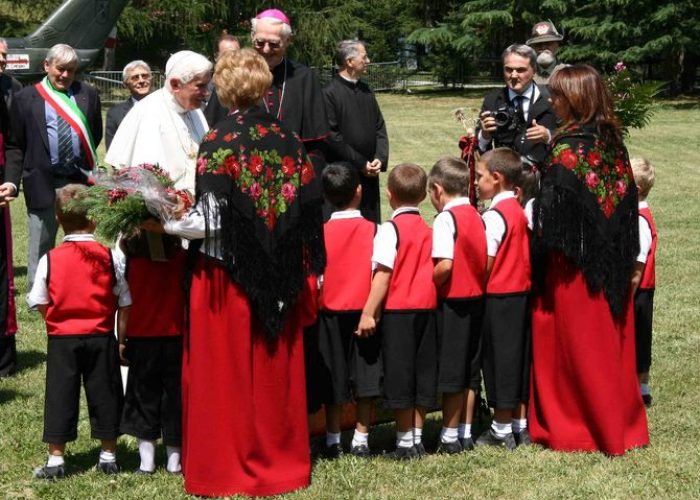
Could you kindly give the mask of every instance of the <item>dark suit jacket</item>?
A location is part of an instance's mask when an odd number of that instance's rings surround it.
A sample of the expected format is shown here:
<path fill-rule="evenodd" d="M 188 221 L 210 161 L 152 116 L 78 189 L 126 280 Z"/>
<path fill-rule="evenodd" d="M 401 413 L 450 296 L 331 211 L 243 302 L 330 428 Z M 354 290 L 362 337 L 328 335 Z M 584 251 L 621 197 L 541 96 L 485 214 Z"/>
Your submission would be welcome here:
<path fill-rule="evenodd" d="M 22 89 L 23 85 L 19 81 L 7 74 L 2 74 L 0 77 L 0 92 L 2 92 L 7 108 L 10 109 L 12 105 L 13 96 Z"/>
<path fill-rule="evenodd" d="M 547 145 L 543 143 L 533 143 L 527 140 L 521 141 L 527 127 L 531 124 L 533 119 L 540 125 L 545 126 L 553 133 L 557 126 L 557 119 L 550 102 L 548 101 L 549 93 L 545 86 L 538 86 L 540 96 L 530 105 L 526 126 L 521 133 L 508 136 L 502 136 L 497 132 L 494 136 L 496 147 L 509 146 L 522 156 L 530 156 L 539 165 L 545 160 L 547 153 Z M 484 99 L 481 111 L 495 111 L 501 107 L 510 104 L 507 87 L 490 92 Z"/>
<path fill-rule="evenodd" d="M 107 112 L 106 117 L 105 137 L 106 145 L 106 149 L 108 150 L 112 141 L 121 122 L 134 104 L 133 100 L 130 96 L 127 100 L 110 108 Z"/>
<path fill-rule="evenodd" d="M 26 205 L 30 209 L 41 209 L 51 207 L 55 200 L 54 178 L 52 172 L 45 113 L 44 100 L 33 85 L 24 88 L 15 95 L 10 114 L 10 134 L 6 149 L 7 159 L 5 180 L 19 186 L 23 182 Z M 77 105 L 85 115 L 96 147 L 99 143 L 103 132 L 100 100 L 96 91 L 87 84 L 75 81 L 71 87 Z"/>

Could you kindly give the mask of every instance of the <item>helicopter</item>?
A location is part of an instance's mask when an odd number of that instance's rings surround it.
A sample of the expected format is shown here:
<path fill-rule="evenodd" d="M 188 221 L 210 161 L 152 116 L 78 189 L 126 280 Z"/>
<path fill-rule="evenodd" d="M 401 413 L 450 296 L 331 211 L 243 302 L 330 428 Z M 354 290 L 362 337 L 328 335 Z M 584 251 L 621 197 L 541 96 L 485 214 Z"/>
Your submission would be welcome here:
<path fill-rule="evenodd" d="M 22 38 L 6 38 L 8 50 L 6 72 L 21 80 L 29 81 L 40 79 L 44 74 L 44 61 L 49 48 L 58 43 L 64 43 L 73 47 L 78 55 L 78 72 L 90 65 L 102 49 L 108 36 L 129 0 L 66 0 L 31 34 Z"/>

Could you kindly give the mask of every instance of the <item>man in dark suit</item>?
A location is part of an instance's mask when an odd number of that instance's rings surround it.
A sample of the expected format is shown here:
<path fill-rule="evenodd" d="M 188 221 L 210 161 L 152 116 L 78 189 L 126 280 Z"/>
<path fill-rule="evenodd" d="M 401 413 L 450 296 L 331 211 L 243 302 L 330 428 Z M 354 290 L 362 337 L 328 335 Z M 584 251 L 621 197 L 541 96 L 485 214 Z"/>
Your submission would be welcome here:
<path fill-rule="evenodd" d="M 533 80 L 537 66 L 537 55 L 531 47 L 519 44 L 513 44 L 504 50 L 502 57 L 504 76 L 506 87 L 487 94 L 482 105 L 478 130 L 479 148 L 482 152 L 495 147 L 509 147 L 536 164 L 542 164 L 548 152 L 546 147 L 557 124 L 556 116 L 551 105 L 546 87 L 537 85 Z"/>
<path fill-rule="evenodd" d="M 22 84 L 12 76 L 6 74 L 5 70 L 7 62 L 7 56 L 8 48 L 6 40 L 4 38 L 0 38 L 0 92 L 5 101 L 7 109 L 11 108 L 12 99 L 15 93 L 22 89 Z"/>
<path fill-rule="evenodd" d="M 123 82 L 125 87 L 129 90 L 131 95 L 123 102 L 112 107 L 107 111 L 105 133 L 106 148 L 109 149 L 113 138 L 120 124 L 126 115 L 136 102 L 149 94 L 151 90 L 152 75 L 150 67 L 145 61 L 140 60 L 136 60 L 127 64 L 123 70 Z"/>
<path fill-rule="evenodd" d="M 55 190 L 69 183 L 87 183 L 89 171 L 94 167 L 96 147 L 102 135 L 101 105 L 97 92 L 89 86 L 74 79 L 79 57 L 73 48 L 64 44 L 56 44 L 48 51 L 44 66 L 47 76 L 41 83 L 26 87 L 15 95 L 10 115 L 10 135 L 7 146 L 7 158 L 5 181 L 0 187 L 0 198 L 8 199 L 16 196 L 21 181 L 23 185 L 29 220 L 28 285 L 31 290 L 39 258 L 54 246 L 58 226 L 55 217 Z"/>

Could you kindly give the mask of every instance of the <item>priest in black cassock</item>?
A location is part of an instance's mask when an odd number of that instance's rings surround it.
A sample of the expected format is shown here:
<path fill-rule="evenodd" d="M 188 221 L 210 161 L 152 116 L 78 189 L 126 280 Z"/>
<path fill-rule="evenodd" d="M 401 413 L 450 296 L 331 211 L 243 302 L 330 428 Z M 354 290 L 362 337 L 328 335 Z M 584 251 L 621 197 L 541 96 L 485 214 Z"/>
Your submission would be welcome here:
<path fill-rule="evenodd" d="M 251 22 L 252 29 L 251 33 L 252 45 L 266 61 L 273 75 L 272 85 L 263 97 L 263 104 L 267 112 L 280 121 L 287 127 L 298 134 L 314 166 L 315 173 L 319 179 L 325 164 L 325 156 L 326 140 L 330 132 L 320 85 L 316 73 L 302 64 L 292 61 L 286 57 L 286 51 L 291 42 L 292 36 L 291 24 L 286 14 L 277 9 L 268 9 L 258 14 Z"/>
<path fill-rule="evenodd" d="M 374 94 L 367 84 L 359 79 L 365 71 L 369 61 L 363 41 L 347 40 L 339 43 L 336 55 L 336 62 L 341 69 L 323 89 L 331 133 L 328 142 L 328 152 L 327 157 L 329 161 L 347 161 L 359 171 L 363 193 L 360 209 L 363 217 L 379 223 L 381 216 L 379 190 L 379 173 L 387 170 L 389 146 L 385 123 Z"/>

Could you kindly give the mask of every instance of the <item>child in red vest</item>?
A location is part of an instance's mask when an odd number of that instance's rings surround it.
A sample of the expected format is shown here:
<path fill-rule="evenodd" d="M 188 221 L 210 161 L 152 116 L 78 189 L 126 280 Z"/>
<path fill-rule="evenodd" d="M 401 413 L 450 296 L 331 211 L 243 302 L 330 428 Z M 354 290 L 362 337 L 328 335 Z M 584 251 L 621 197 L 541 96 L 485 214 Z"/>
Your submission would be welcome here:
<path fill-rule="evenodd" d="M 474 445 L 471 435 L 471 430 L 477 391 L 480 387 L 481 327 L 487 258 L 486 238 L 483 223 L 476 209 L 470 205 L 468 196 L 469 172 L 466 163 L 457 158 L 446 157 L 439 160 L 431 169 L 428 179 L 429 193 L 433 205 L 439 213 L 433 224 L 433 241 L 432 256 L 435 262 L 433 279 L 438 290 L 438 392 L 442 393 L 443 426 L 437 451 L 450 454 L 472 449 Z"/>
<path fill-rule="evenodd" d="M 635 291 L 634 302 L 636 354 L 637 370 L 641 393 L 645 406 L 649 407 L 652 403 L 652 397 L 649 388 L 649 374 L 651 361 L 653 306 L 655 283 L 655 257 L 657 242 L 656 226 L 646 199 L 655 182 L 655 169 L 645 158 L 634 158 L 631 162 L 635 183 L 637 184 L 639 200 L 639 216 L 640 250 L 632 280 Z"/>
<path fill-rule="evenodd" d="M 384 303 L 384 310 L 380 325 L 384 373 L 383 384 L 384 407 L 395 410 L 397 437 L 397 450 L 390 456 L 400 460 L 418 458 L 426 452 L 421 438 L 426 409 L 436 404 L 436 383 L 437 373 L 435 311 L 437 304 L 436 290 L 433 281 L 433 267 L 431 253 L 432 232 L 419 213 L 418 205 L 426 196 L 427 177 L 422 168 L 413 164 L 402 164 L 394 167 L 389 175 L 387 193 L 390 205 L 394 210 L 391 221 L 382 224 L 375 239 L 372 260 L 376 267 L 369 296 L 362 311 L 357 334 L 364 338 L 375 334 Z"/>
<path fill-rule="evenodd" d="M 66 442 L 76 440 L 80 398 L 80 384 L 84 384 L 88 405 L 92 438 L 102 440 L 97 468 L 108 475 L 120 472 L 116 460 L 116 447 L 123 396 L 117 344 L 113 329 L 115 313 L 119 315 L 119 321 L 126 321 L 131 300 L 128 288 L 123 276 L 114 266 L 112 252 L 94 240 L 95 224 L 86 217 L 86 213 L 76 208 L 68 208 L 69 203 L 80 196 L 83 185 L 70 184 L 59 190 L 56 197 L 56 216 L 66 235 L 63 244 L 51 250 L 40 259 L 33 287 L 28 297 L 29 304 L 36 307 L 44 317 L 48 334 L 43 442 L 48 443 L 49 456 L 46 464 L 34 470 L 34 477 L 44 479 L 56 479 L 64 476 L 64 455 Z"/>
<path fill-rule="evenodd" d="M 363 218 L 359 210 L 362 194 L 362 189 L 357 171 L 348 164 L 336 163 L 325 168 L 322 179 L 325 198 L 336 209 L 324 226 L 324 235 L 327 261 L 320 293 L 319 328 L 319 349 L 331 379 L 332 391 L 331 401 L 326 404 L 327 451 L 326 456 L 333 457 L 340 453 L 340 433 L 341 405 L 356 400 L 357 420 L 350 453 L 363 458 L 369 457 L 368 436 L 373 399 L 380 395 L 381 373 L 380 336 L 358 337 L 355 333 L 362 309 L 370 291 L 372 276 L 372 259 L 373 241 L 377 228 L 376 224 Z"/>
<path fill-rule="evenodd" d="M 492 426 L 476 440 L 476 446 L 487 445 L 502 446 L 512 451 L 518 444 L 529 444 L 526 413 L 529 390 L 529 374 L 530 358 L 529 347 L 528 302 L 531 283 L 531 273 L 527 221 L 524 212 L 513 191 L 518 184 L 522 169 L 521 158 L 509 148 L 496 148 L 483 155 L 477 165 L 477 177 L 480 198 L 491 200 L 490 208 L 482 215 L 486 230 L 488 260 L 486 294 L 482 342 L 483 372 L 488 404 L 494 409 Z"/>
<path fill-rule="evenodd" d="M 185 253 L 178 237 L 142 232 L 139 237 L 123 240 L 120 245 L 126 252 L 117 252 L 116 264 L 124 270 L 133 302 L 127 324 L 119 332 L 119 347 L 122 364 L 129 366 L 126 391 L 120 431 L 138 438 L 140 464 L 136 474 L 152 474 L 155 469 L 155 443 L 161 436 L 166 449 L 166 471 L 176 474 L 182 470 L 180 464 L 182 407 L 181 400 L 182 336 L 184 329 L 185 303 L 184 281 L 185 277 Z M 164 254 L 161 261 L 152 260 L 146 246 L 148 237 L 162 240 L 164 248 Z"/>

